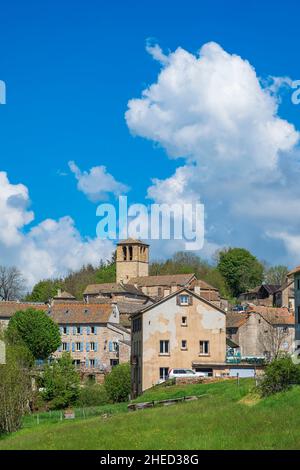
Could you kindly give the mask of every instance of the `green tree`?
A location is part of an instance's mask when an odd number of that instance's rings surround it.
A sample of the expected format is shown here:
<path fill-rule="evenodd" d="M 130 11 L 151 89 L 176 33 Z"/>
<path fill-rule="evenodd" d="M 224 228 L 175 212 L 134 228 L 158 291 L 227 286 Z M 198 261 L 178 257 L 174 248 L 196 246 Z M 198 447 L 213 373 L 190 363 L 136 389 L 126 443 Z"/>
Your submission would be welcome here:
<path fill-rule="evenodd" d="M 127 401 L 131 390 L 131 371 L 130 364 L 124 363 L 125 364 L 120 364 L 114 367 L 110 373 L 106 376 L 105 381 L 105 388 L 108 396 L 110 400 L 114 402 L 118 402 Z"/>
<path fill-rule="evenodd" d="M 27 301 L 37 302 L 41 302 L 45 303 L 47 302 L 57 294 L 57 290 L 62 287 L 62 281 L 49 279 L 47 280 L 43 280 L 37 283 L 34 287 L 31 293 L 25 297 Z"/>
<path fill-rule="evenodd" d="M 7 330 L 7 337 L 12 344 L 21 343 L 25 344 L 35 359 L 45 359 L 58 348 L 61 343 L 60 333 L 58 325 L 48 316 L 46 312 L 30 308 L 24 311 L 17 311 L 10 319 Z"/>
<path fill-rule="evenodd" d="M 264 273 L 265 282 L 268 284 L 281 285 L 285 283 L 287 274 L 288 274 L 288 269 L 286 266 L 282 265 L 276 265 L 265 269 L 265 275 Z"/>
<path fill-rule="evenodd" d="M 6 342 L 6 363 L 0 366 L 0 434 L 13 432 L 20 428 L 22 417 L 28 410 L 28 404 L 32 397 L 32 391 L 30 369 L 32 362 L 32 356 L 24 344 L 12 345 Z"/>
<path fill-rule="evenodd" d="M 48 402 L 51 409 L 63 409 L 75 404 L 79 396 L 80 390 L 80 377 L 72 361 L 71 355 L 68 353 L 63 353 L 61 358 L 51 363 L 46 365 L 43 376 L 43 383 L 44 389 L 42 393 L 42 398 Z"/>
<path fill-rule="evenodd" d="M 263 265 L 258 261 L 256 257 L 247 250 L 242 248 L 228 248 L 230 249 L 223 250 L 219 252 L 219 256 L 218 269 L 224 278 L 229 289 L 233 297 L 237 297 L 241 293 L 253 288 L 262 283 L 263 279 Z"/>

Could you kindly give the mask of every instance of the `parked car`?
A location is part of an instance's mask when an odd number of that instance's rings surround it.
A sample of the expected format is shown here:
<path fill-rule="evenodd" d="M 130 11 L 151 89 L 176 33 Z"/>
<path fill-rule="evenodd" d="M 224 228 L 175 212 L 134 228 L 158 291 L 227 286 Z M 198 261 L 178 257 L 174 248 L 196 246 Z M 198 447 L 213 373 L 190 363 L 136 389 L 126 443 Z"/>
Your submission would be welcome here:
<path fill-rule="evenodd" d="M 177 369 L 171 368 L 173 369 L 169 369 L 168 378 L 185 378 L 202 377 L 206 377 L 206 374 L 202 372 L 197 372 L 191 369 Z"/>

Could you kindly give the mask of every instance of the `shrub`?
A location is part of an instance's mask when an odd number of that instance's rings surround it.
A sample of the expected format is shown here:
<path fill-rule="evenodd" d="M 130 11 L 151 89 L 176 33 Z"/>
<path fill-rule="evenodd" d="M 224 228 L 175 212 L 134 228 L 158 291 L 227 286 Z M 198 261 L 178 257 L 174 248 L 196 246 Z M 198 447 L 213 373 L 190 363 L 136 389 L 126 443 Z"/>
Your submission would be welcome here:
<path fill-rule="evenodd" d="M 258 387 L 260 393 L 263 397 L 271 395 L 275 393 L 280 392 L 286 390 L 293 384 L 300 384 L 300 367 L 292 362 L 291 358 L 287 356 L 275 359 L 266 367 L 265 372 Z"/>
<path fill-rule="evenodd" d="M 49 402 L 50 409 L 62 409 L 74 404 L 77 400 L 79 396 L 80 378 L 76 369 L 72 362 L 72 359 L 69 353 L 63 353 L 61 358 L 54 362 L 46 365 L 43 377 L 43 385 L 45 389 L 42 393 L 43 399 Z"/>
<path fill-rule="evenodd" d="M 109 402 L 109 398 L 106 389 L 104 385 L 96 384 L 87 385 L 80 390 L 78 401 L 78 405 L 82 407 L 95 406 L 106 404 Z"/>
<path fill-rule="evenodd" d="M 114 402 L 118 402 L 127 401 L 130 393 L 131 387 L 131 372 L 130 365 L 128 363 L 115 366 L 110 373 L 106 376 L 105 383 L 105 388 L 108 396 L 110 400 Z"/>

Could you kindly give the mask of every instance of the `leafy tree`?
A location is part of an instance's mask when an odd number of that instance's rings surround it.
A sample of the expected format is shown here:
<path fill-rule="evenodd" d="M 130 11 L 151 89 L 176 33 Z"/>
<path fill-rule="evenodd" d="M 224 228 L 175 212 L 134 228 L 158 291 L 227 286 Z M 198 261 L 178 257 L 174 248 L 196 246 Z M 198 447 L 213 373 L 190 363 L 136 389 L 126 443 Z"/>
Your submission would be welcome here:
<path fill-rule="evenodd" d="M 20 271 L 16 267 L 12 267 L 0 266 L 0 299 L 5 301 L 14 300 L 21 298 L 24 293 L 25 287 L 25 281 Z"/>
<path fill-rule="evenodd" d="M 80 377 L 72 361 L 71 355 L 68 353 L 63 353 L 61 358 L 51 363 L 46 365 L 43 376 L 43 383 L 44 389 L 42 393 L 43 399 L 49 402 L 49 407 L 52 409 L 63 409 L 75 404 L 79 396 L 80 390 Z"/>
<path fill-rule="evenodd" d="M 37 283 L 34 287 L 31 293 L 25 297 L 27 301 L 38 302 L 42 302 L 46 303 L 47 302 L 57 294 L 57 290 L 61 287 L 63 281 L 49 279 L 47 280 L 43 280 Z"/>
<path fill-rule="evenodd" d="M 233 297 L 235 297 L 244 292 L 259 285 L 263 280 L 263 265 L 258 261 L 256 257 L 247 250 L 242 248 L 228 248 L 230 249 L 223 250 L 219 252 L 219 256 L 218 269 L 224 278 L 229 289 Z"/>
<path fill-rule="evenodd" d="M 35 359 L 45 359 L 58 348 L 61 343 L 60 333 L 58 325 L 48 316 L 46 312 L 30 308 L 24 311 L 17 311 L 10 319 L 7 330 L 7 337 L 12 344 L 21 343 L 25 344 Z"/>
<path fill-rule="evenodd" d="M 282 265 L 276 265 L 265 269 L 264 279 L 265 277 L 265 282 L 268 284 L 281 285 L 285 283 L 287 274 L 288 274 L 288 269 L 286 266 Z"/>
<path fill-rule="evenodd" d="M 293 384 L 300 384 L 300 366 L 293 363 L 292 359 L 288 356 L 284 356 L 273 360 L 266 368 L 263 376 L 258 388 L 260 393 L 263 397 L 271 395 L 275 393 L 280 392 L 286 390 Z"/>
<path fill-rule="evenodd" d="M 110 400 L 114 402 L 118 402 L 127 401 L 131 390 L 131 371 L 130 364 L 126 363 L 124 364 L 120 364 L 114 367 L 110 373 L 106 376 L 105 383 L 105 388 L 108 396 Z"/>
<path fill-rule="evenodd" d="M 28 409 L 28 405 L 32 396 L 32 391 L 30 371 L 30 367 L 32 363 L 32 357 L 27 348 L 23 345 L 13 345 L 6 343 L 6 364 L 0 365 L 0 434 L 13 432 L 20 428 L 22 417 Z"/>

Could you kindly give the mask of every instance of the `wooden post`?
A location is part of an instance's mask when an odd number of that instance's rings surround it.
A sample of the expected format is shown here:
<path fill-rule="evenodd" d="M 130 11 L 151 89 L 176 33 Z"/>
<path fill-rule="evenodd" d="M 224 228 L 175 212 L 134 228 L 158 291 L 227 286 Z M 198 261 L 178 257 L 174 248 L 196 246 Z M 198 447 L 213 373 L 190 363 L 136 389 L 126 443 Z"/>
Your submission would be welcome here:
<path fill-rule="evenodd" d="M 240 384 L 239 372 L 238 374 L 237 372 L 237 386 L 241 385 Z"/>

